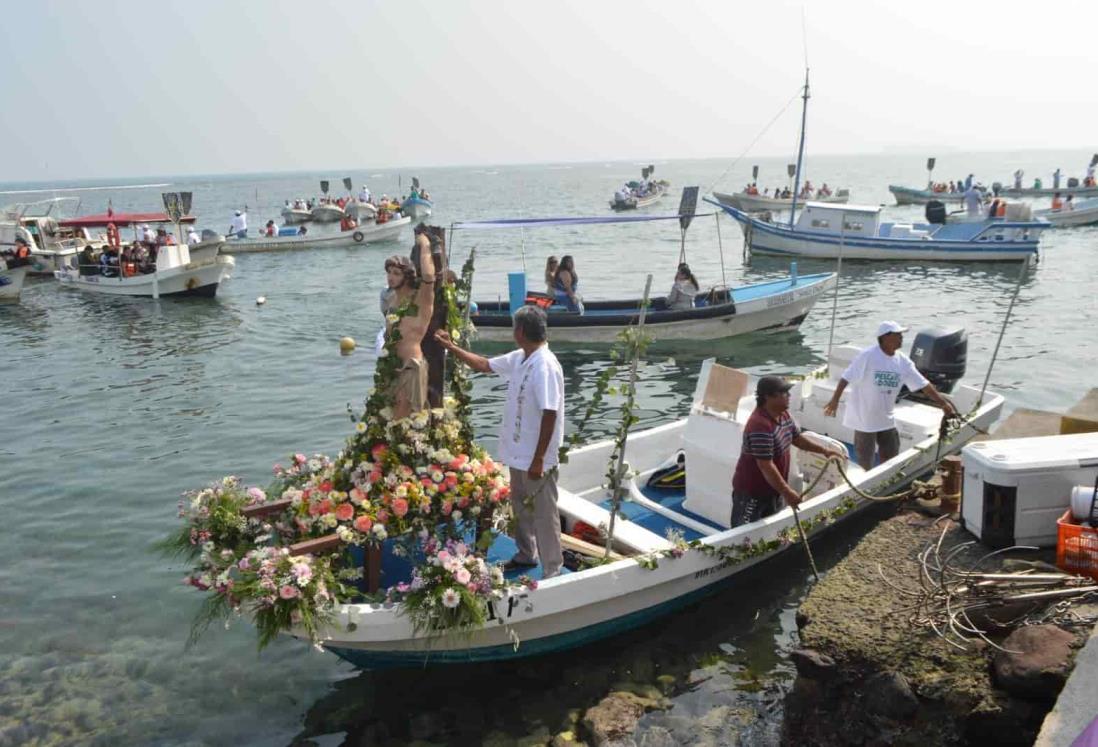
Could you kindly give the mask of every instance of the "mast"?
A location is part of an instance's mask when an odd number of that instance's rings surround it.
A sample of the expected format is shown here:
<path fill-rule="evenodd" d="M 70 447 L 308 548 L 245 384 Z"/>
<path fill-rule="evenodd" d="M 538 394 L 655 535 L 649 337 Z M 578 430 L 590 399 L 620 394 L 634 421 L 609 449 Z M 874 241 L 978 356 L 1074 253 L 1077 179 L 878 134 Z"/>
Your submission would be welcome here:
<path fill-rule="evenodd" d="M 809 70 L 806 65 L 806 72 L 804 88 L 802 97 L 803 101 L 802 116 L 798 154 L 790 214 L 789 227 L 793 228 L 795 213 L 797 206 L 801 175 L 804 149 L 807 107 L 808 100 L 810 96 L 809 91 Z"/>

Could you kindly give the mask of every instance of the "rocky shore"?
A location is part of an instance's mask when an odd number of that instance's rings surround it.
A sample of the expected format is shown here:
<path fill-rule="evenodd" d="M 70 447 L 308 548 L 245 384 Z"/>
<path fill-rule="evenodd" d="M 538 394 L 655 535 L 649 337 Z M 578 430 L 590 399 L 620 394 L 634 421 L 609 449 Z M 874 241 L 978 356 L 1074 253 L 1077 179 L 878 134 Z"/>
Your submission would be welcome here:
<path fill-rule="evenodd" d="M 911 596 L 903 591 L 918 579 L 917 554 L 941 536 L 943 524 L 916 513 L 904 512 L 880 524 L 810 592 L 796 615 L 802 647 L 793 654 L 799 675 L 786 699 L 782 741 L 788 744 L 867 745 L 1032 744 L 1067 677 L 1089 627 L 1066 628 L 1048 624 L 996 630 L 990 637 L 1009 654 L 982 641 L 966 642 L 964 650 L 949 644 L 928 627 L 911 622 Z M 942 544 L 943 552 L 973 539 L 958 526 L 951 523 Z M 1025 559 L 997 559 L 983 568 L 1015 570 L 1034 562 L 1028 553 Z M 976 543 L 959 551 L 959 558 L 978 559 L 989 551 Z"/>

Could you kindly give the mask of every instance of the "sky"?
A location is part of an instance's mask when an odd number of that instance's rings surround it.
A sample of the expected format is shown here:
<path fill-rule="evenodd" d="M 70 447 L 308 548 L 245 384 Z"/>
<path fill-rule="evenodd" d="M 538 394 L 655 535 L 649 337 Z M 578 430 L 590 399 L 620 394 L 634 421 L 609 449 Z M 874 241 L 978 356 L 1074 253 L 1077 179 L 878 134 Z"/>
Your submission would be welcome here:
<path fill-rule="evenodd" d="M 811 73 L 806 152 L 813 154 L 1081 148 L 1098 152 L 1098 98 L 1087 83 L 1093 65 L 1098 3 L 1067 0 L 1049 3 L 859 0 L 739 0 L 559 0 L 540 2 L 489 0 L 307 0 L 179 0 L 90 2 L 37 0 L 7 7 L 6 115 L 0 122 L 6 156 L 0 162 L 0 181 L 393 167 L 632 160 L 787 155 L 796 147 L 806 55 Z"/>

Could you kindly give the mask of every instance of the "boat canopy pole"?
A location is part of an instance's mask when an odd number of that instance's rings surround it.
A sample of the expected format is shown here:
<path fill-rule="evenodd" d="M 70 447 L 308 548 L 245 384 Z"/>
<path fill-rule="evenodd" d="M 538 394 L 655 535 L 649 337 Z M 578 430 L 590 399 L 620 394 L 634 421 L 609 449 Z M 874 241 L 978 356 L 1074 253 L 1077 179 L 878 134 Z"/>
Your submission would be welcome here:
<path fill-rule="evenodd" d="M 717 231 L 722 278 L 722 285 L 726 288 L 728 288 L 725 273 L 725 264 L 723 252 L 723 244 L 721 239 L 720 222 L 720 217 L 719 213 L 714 213 Z"/>
<path fill-rule="evenodd" d="M 833 343 L 837 311 L 837 305 L 843 255 L 845 234 L 846 215 L 845 210 L 841 215 L 839 251 L 838 253 L 836 273 L 836 280 L 833 297 L 833 306 L 826 361 L 829 365 L 831 356 Z"/>
<path fill-rule="evenodd" d="M 807 108 L 807 103 L 810 96 L 809 91 L 809 70 L 806 65 L 805 82 L 803 92 L 802 120 L 800 134 L 797 163 L 795 172 L 789 223 L 789 228 L 793 227 L 799 192 L 805 141 L 805 135 Z"/>
<path fill-rule="evenodd" d="M 1015 303 L 1026 275 L 1029 259 L 1028 254 L 1025 259 L 1021 262 L 1021 267 L 1016 285 L 1013 294 L 1009 303 L 993 354 L 978 398 L 976 404 L 977 409 L 982 405 L 983 401 L 993 368 Z"/>
<path fill-rule="evenodd" d="M 611 498 L 610 517 L 605 546 L 605 556 L 609 557 L 612 547 L 616 517 L 619 511 L 623 496 L 622 482 L 626 475 L 627 466 L 626 459 L 626 448 L 630 423 L 624 423 L 625 432 L 622 436 L 621 447 L 617 462 L 612 468 L 616 475 L 613 492 Z M 636 330 L 638 336 L 643 333 L 653 277 L 650 273 L 647 277 Z M 630 369 L 628 389 L 624 396 L 634 398 L 640 352 L 634 345 Z M 629 418 L 633 415 L 631 409 L 623 413 L 623 418 Z M 633 341 L 639 345 L 639 340 Z"/>

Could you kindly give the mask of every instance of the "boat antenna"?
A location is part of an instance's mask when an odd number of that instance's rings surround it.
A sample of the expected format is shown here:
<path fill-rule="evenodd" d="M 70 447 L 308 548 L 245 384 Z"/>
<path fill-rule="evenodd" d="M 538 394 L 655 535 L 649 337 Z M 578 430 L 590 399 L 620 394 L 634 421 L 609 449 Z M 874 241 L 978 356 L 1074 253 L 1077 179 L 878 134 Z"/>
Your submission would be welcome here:
<path fill-rule="evenodd" d="M 1006 329 L 1014 306 L 1027 272 L 1029 261 L 1028 253 L 1021 263 L 1021 267 L 1015 288 L 1008 306 L 993 354 L 978 398 L 976 404 L 977 409 L 982 405 L 983 401 L 993 368 L 995 364 Z"/>
<path fill-rule="evenodd" d="M 805 80 L 802 98 L 803 103 L 802 110 L 802 118 L 796 167 L 794 178 L 794 184 L 789 222 L 789 228 L 793 227 L 799 192 L 804 150 L 807 107 L 808 100 L 810 96 L 809 87 L 809 69 L 806 64 L 805 73 Z"/>

